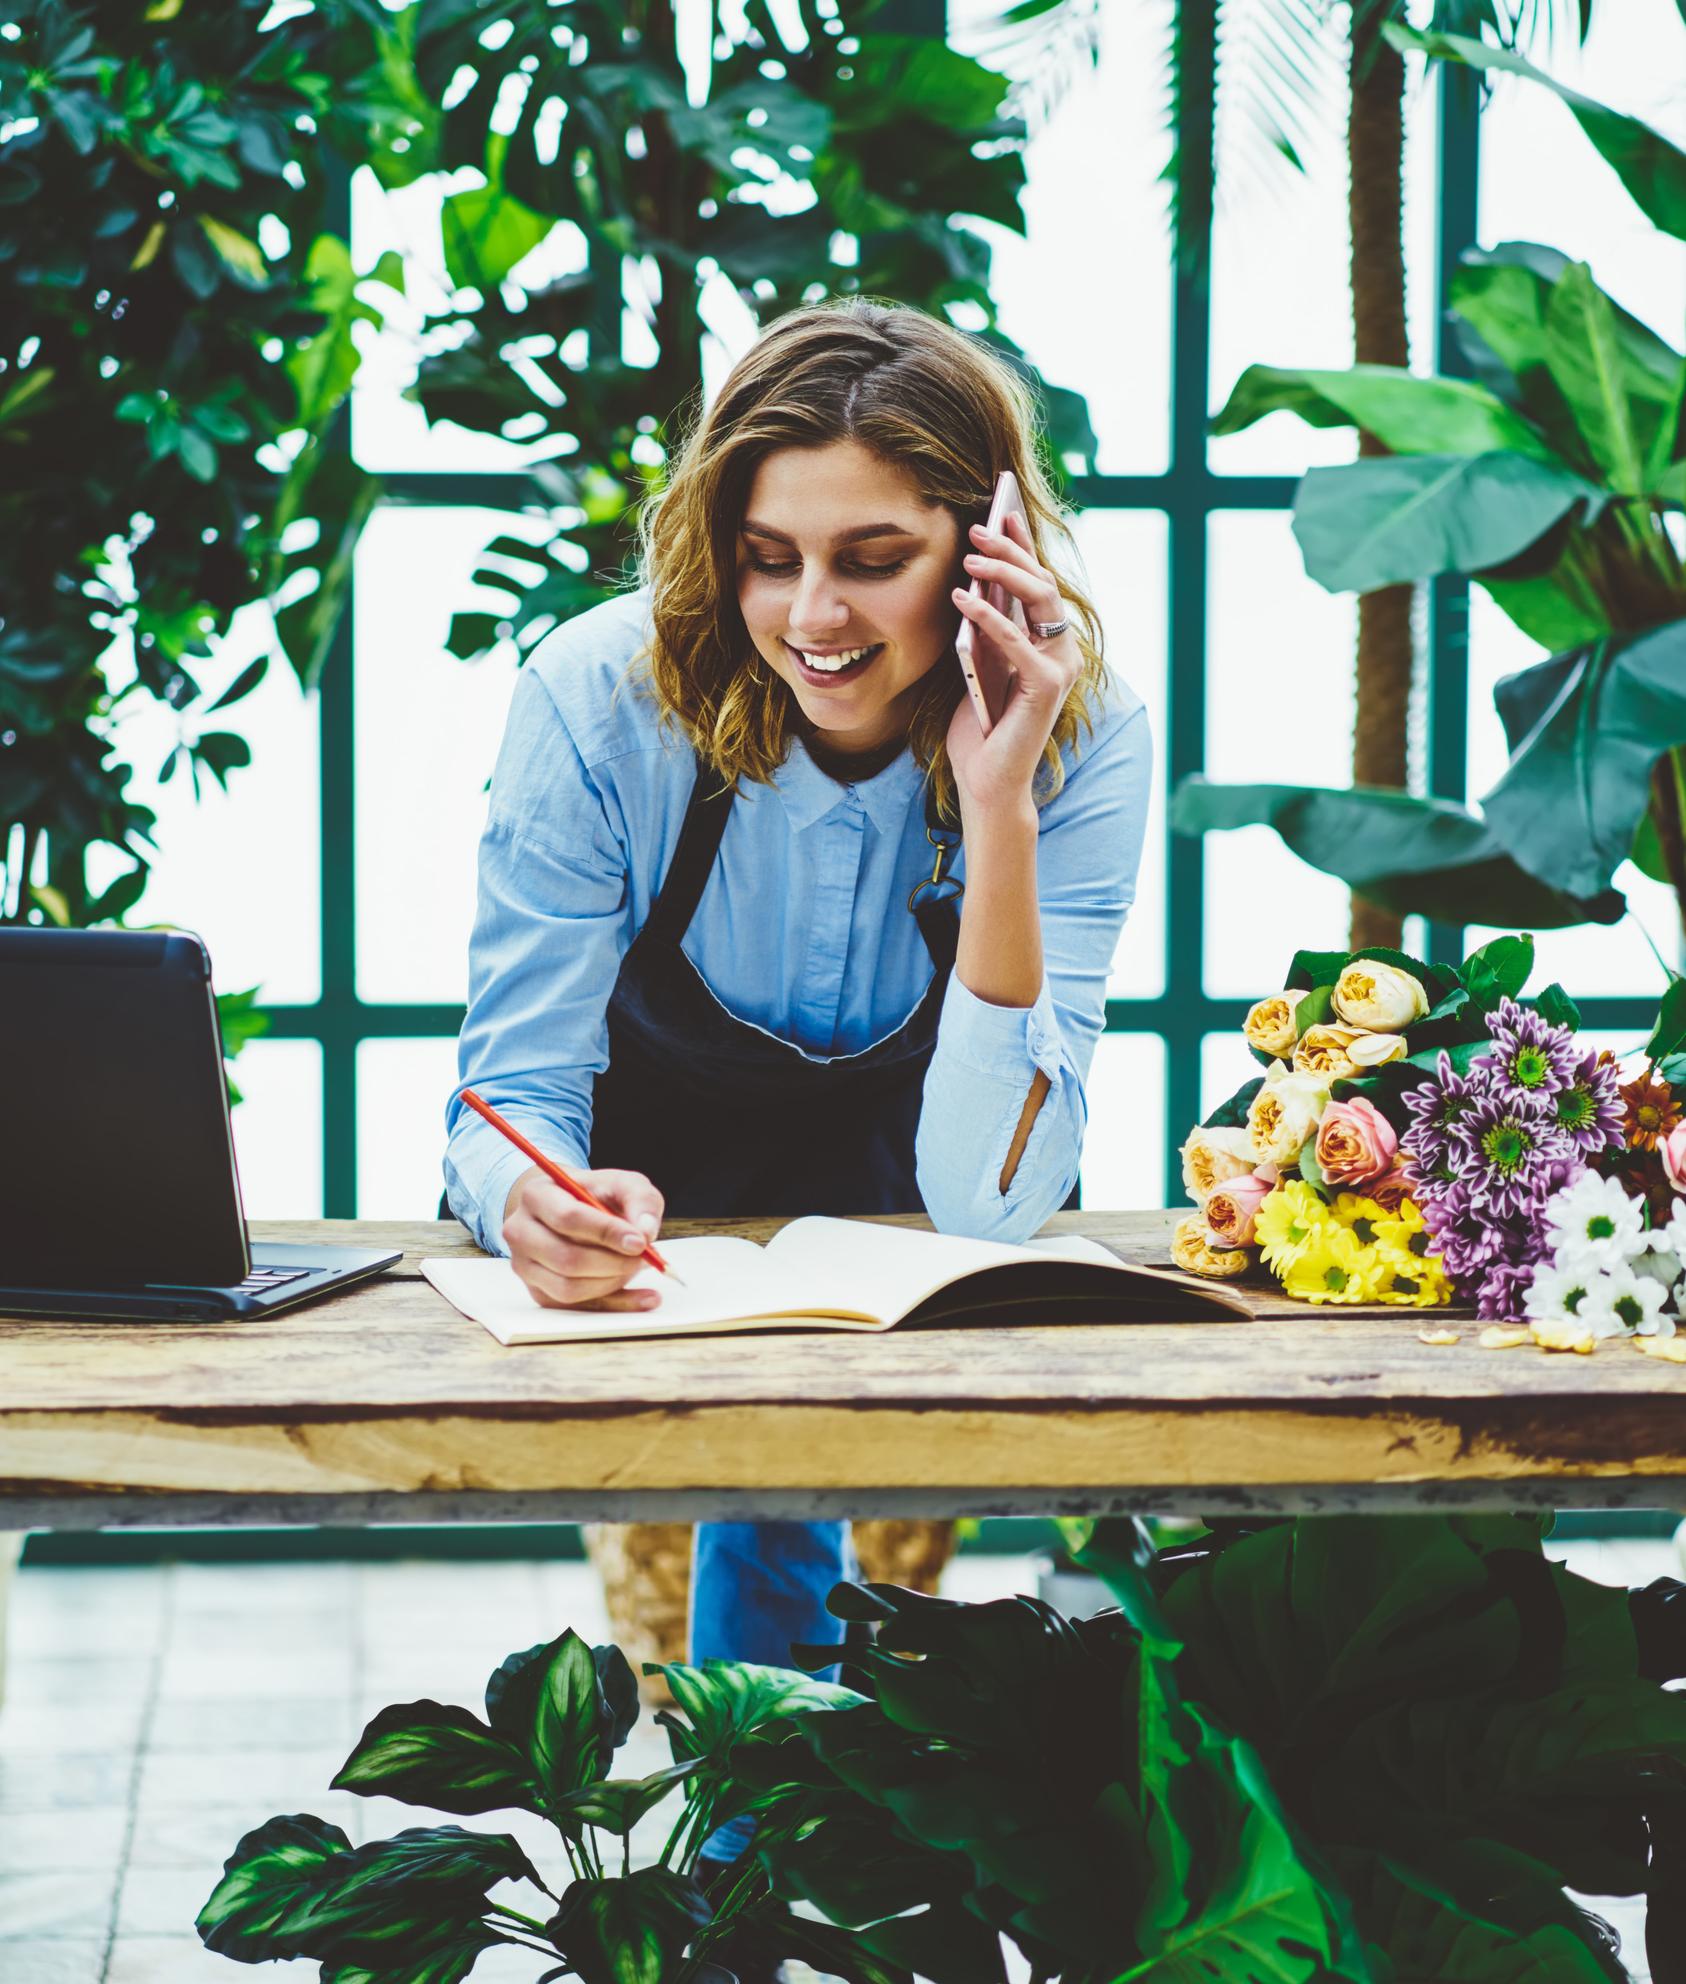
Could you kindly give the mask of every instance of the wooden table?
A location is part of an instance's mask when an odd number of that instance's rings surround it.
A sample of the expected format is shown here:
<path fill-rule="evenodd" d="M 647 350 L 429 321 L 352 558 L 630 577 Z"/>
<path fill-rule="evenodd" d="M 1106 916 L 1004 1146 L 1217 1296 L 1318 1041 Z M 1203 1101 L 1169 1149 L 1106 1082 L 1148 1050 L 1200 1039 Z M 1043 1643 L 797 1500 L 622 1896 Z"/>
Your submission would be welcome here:
<path fill-rule="evenodd" d="M 1479 1349 L 1468 1321 L 1455 1348 L 1425 1346 L 1417 1332 L 1447 1312 L 1299 1310 L 1281 1301 L 1261 1320 L 1223 1324 L 1022 1324 L 858 1334 L 814 1331 L 505 1349 L 449 1307 L 418 1274 L 420 1256 L 476 1251 L 456 1224 L 318 1222 L 257 1225 L 257 1239 L 404 1247 L 404 1263 L 382 1279 L 265 1322 L 196 1326 L 0 1320 L 0 1529 L 158 1523 L 956 1514 L 1636 1506 L 1686 1509 L 1686 1366 L 1653 1361 L 1614 1341 L 1590 1357 Z M 1077 1213 L 1051 1223 L 1102 1238 L 1131 1260 L 1163 1261 L 1172 1214 Z M 779 1222 L 742 1222 L 728 1229 L 764 1238 Z"/>

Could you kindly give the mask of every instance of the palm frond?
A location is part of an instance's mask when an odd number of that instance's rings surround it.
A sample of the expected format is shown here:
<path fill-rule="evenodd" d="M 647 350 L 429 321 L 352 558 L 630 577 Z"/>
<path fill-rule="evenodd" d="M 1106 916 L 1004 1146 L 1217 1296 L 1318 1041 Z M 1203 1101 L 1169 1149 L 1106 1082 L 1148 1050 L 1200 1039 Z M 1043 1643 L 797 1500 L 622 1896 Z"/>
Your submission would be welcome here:
<path fill-rule="evenodd" d="M 963 33 L 952 36 L 953 44 L 1010 80 L 1011 88 L 1003 109 L 1024 119 L 1032 133 L 1050 118 L 1079 72 L 1098 63 L 1101 46 L 1102 0 L 1017 0 L 1002 11 L 968 23 Z"/>

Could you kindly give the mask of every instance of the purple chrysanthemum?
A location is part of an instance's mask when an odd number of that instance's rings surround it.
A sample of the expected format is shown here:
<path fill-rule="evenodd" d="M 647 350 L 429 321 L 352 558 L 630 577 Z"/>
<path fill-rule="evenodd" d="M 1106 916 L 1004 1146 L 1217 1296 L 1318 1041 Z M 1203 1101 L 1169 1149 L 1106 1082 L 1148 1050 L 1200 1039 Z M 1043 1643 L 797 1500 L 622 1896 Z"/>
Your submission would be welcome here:
<path fill-rule="evenodd" d="M 1619 1103 L 1605 1072 L 1560 1052 L 1568 1030 L 1551 1028 L 1509 1000 L 1489 1020 L 1495 1050 L 1476 1057 L 1461 1078 L 1442 1052 L 1436 1078 L 1405 1097 L 1413 1119 L 1400 1142 L 1428 1231 L 1458 1292 L 1488 1322 L 1518 1315 L 1536 1264 L 1551 1253 L 1543 1226 L 1546 1201 L 1584 1168 L 1586 1147 L 1600 1148 L 1612 1117 L 1619 1122 Z"/>
<path fill-rule="evenodd" d="M 1619 1070 L 1614 1060 L 1601 1061 L 1596 1049 L 1588 1051 L 1574 1066 L 1570 1084 L 1552 1098 L 1558 1126 L 1569 1136 L 1583 1159 L 1620 1143 L 1624 1133 L 1624 1113 L 1619 1088 Z"/>
<path fill-rule="evenodd" d="M 1441 1050 L 1434 1079 L 1405 1093 L 1403 1100 L 1413 1119 L 1402 1140 L 1420 1179 L 1453 1175 L 1451 1156 L 1454 1145 L 1461 1145 L 1463 1118 L 1482 1094 L 1482 1082 L 1456 1072 L 1447 1053 Z"/>
<path fill-rule="evenodd" d="M 1549 1110 L 1551 1099 L 1571 1085 L 1576 1075 L 1576 1051 L 1571 1029 L 1548 1022 L 1542 1015 L 1505 996 L 1485 1023 L 1495 1045 L 1480 1059 L 1494 1071 L 1512 1104 Z"/>
<path fill-rule="evenodd" d="M 1574 1155 L 1574 1142 L 1553 1120 L 1538 1113 L 1532 1099 L 1518 1099 L 1507 1086 L 1479 1099 L 1461 1121 L 1462 1151 L 1453 1150 L 1449 1160 L 1469 1188 L 1474 1207 L 1495 1218 L 1523 1217 L 1542 1211 L 1550 1190 L 1547 1180 L 1550 1163 Z"/>

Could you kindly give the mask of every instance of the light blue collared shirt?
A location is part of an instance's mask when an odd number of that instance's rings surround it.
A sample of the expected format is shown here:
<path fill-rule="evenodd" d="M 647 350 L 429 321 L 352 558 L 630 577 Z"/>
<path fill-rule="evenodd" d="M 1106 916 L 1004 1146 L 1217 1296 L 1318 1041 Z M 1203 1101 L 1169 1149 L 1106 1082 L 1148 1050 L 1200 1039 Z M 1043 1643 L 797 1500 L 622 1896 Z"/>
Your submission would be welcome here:
<path fill-rule="evenodd" d="M 697 766 L 683 733 L 661 725 L 650 691 L 627 673 L 648 632 L 648 595 L 633 592 L 577 616 L 538 644 L 518 679 L 494 776 L 480 854 L 468 1006 L 459 1045 L 459 1089 L 448 1102 L 445 1174 L 451 1206 L 487 1251 L 507 1253 L 501 1230 L 508 1191 L 529 1161 L 459 1100 L 470 1085 L 543 1151 L 573 1168 L 588 1165 L 593 1077 L 607 1065 L 607 1007 L 624 953 L 648 915 L 675 851 Z M 1015 1241 L 1029 1236 L 1062 1204 L 1076 1178 L 1086 1115 L 1083 1085 L 1104 1017 L 1106 977 L 1134 890 L 1148 799 L 1152 742 L 1141 701 L 1114 680 L 1093 731 L 1067 757 L 1067 782 L 1041 812 L 1037 868 L 1046 978 L 1029 1009 L 984 1004 L 951 972 L 925 1084 L 915 1155 L 919 1194 L 939 1230 Z M 798 739 L 771 785 L 741 784 L 683 950 L 729 1012 L 819 1057 L 857 1052 L 899 1027 L 929 984 L 933 966 L 906 897 L 931 866 L 920 771 L 910 752 L 852 786 L 821 772 Z M 998 1180 L 1037 1068 L 1051 1085 L 1006 1194 Z"/>

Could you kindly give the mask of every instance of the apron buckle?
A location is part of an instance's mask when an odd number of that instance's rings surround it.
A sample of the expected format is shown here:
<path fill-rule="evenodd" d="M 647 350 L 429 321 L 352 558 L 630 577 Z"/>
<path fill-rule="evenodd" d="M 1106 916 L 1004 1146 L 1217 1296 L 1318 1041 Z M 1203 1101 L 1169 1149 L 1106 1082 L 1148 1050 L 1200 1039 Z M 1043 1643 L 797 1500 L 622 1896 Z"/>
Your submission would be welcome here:
<path fill-rule="evenodd" d="M 940 838 L 935 828 L 929 825 L 926 831 L 928 840 L 936 851 L 931 875 L 917 883 L 910 892 L 907 905 L 910 911 L 914 911 L 927 891 L 932 891 L 932 900 L 956 898 L 964 893 L 964 882 L 944 875 L 944 866 L 960 843 L 959 837 Z"/>

